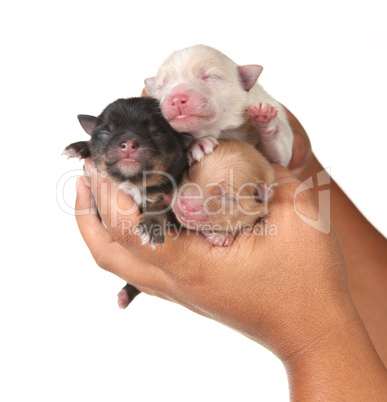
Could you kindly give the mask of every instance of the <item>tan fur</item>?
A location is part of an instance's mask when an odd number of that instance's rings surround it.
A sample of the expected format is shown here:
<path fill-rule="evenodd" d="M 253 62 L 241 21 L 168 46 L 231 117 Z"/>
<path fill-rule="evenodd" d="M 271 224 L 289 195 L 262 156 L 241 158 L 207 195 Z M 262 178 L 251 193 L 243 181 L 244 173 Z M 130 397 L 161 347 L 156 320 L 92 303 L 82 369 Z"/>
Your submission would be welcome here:
<path fill-rule="evenodd" d="M 163 164 L 159 161 L 157 161 L 152 169 L 152 172 L 156 172 L 151 174 L 147 174 L 146 181 L 146 185 L 147 187 L 159 184 L 164 178 L 164 175 L 161 173 L 156 173 L 157 172 L 163 172 L 163 173 L 167 172 L 171 165 L 171 157 L 166 164 Z"/>
<path fill-rule="evenodd" d="M 273 168 L 263 155 L 251 145 L 243 141 L 235 140 L 219 140 L 220 144 L 213 153 L 204 157 L 201 162 L 192 165 L 188 173 L 184 177 L 175 197 L 175 202 L 181 197 L 199 196 L 202 191 L 202 197 L 200 202 L 205 208 L 208 215 L 206 224 L 218 230 L 230 230 L 247 225 L 253 226 L 260 217 L 264 217 L 268 211 L 267 201 L 257 202 L 254 198 L 256 191 L 256 184 L 262 183 L 269 187 L 273 185 L 275 177 Z M 222 194 L 227 196 L 222 199 Z"/>

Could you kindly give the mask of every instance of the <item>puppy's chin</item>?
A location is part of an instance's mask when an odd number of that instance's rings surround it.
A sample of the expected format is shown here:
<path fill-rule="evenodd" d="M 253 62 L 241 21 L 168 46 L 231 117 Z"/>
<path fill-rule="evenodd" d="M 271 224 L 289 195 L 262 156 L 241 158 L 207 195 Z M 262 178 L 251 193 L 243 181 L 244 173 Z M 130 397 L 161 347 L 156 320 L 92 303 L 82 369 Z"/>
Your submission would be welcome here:
<path fill-rule="evenodd" d="M 212 117 L 208 116 L 204 117 L 203 116 L 185 115 L 178 115 L 180 116 L 172 117 L 169 121 L 170 125 L 178 132 L 188 132 L 193 135 L 195 135 L 195 131 L 198 131 L 212 122 Z"/>
<path fill-rule="evenodd" d="M 202 125 L 203 118 L 195 116 L 185 115 L 181 115 L 174 117 L 169 120 L 170 125 L 177 131 L 180 132 L 188 132 L 196 129 Z"/>
<path fill-rule="evenodd" d="M 141 173 L 142 169 L 141 163 L 136 160 L 132 159 L 121 159 L 113 164 L 113 165 L 109 167 L 109 173 L 113 176 L 118 177 L 122 179 L 130 179 L 137 176 Z"/>

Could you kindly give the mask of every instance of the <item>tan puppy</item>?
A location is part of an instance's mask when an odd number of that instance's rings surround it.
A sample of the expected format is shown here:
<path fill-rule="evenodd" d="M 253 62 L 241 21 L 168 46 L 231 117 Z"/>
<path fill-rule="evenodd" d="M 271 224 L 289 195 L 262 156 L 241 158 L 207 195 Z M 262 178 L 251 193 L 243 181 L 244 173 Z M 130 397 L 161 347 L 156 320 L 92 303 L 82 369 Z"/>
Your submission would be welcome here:
<path fill-rule="evenodd" d="M 146 89 L 150 95 L 160 101 L 163 115 L 177 132 L 189 132 L 196 140 L 189 151 L 188 156 L 190 163 L 198 161 L 206 154 L 211 153 L 218 144 L 217 138 L 235 138 L 247 141 L 258 147 L 270 161 L 287 166 L 292 155 L 293 134 L 281 105 L 264 90 L 257 80 L 263 68 L 258 65 L 249 65 L 239 66 L 229 58 L 217 50 L 203 45 L 196 45 L 173 53 L 162 63 L 156 76 L 145 80 Z"/>
<path fill-rule="evenodd" d="M 238 140 L 219 140 L 219 145 L 212 154 L 205 155 L 200 162 L 192 165 L 184 175 L 181 183 L 174 195 L 172 202 L 172 209 L 179 222 L 186 228 L 202 232 L 213 245 L 222 246 L 230 245 L 237 233 L 243 230 L 253 229 L 258 220 L 268 214 L 268 203 L 273 194 L 274 170 L 265 157 L 251 145 L 246 142 Z"/>

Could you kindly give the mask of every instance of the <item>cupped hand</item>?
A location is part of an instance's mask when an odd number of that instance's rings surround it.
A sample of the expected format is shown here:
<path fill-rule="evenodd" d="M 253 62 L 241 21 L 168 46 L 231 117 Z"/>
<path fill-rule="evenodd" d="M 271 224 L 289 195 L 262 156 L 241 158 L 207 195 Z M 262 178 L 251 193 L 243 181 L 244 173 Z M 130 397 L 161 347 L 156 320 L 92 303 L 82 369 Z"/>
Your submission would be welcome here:
<path fill-rule="evenodd" d="M 120 191 L 107 179 L 102 178 L 94 168 L 91 161 L 87 161 L 87 168 L 91 175 L 91 189 L 79 179 L 76 205 L 78 226 L 83 237 L 98 265 L 122 278 L 144 292 L 176 302 L 192 310 L 229 326 L 264 345 L 285 359 L 315 341 L 319 343 L 323 326 L 321 318 L 326 317 L 331 308 L 346 302 L 349 298 L 346 286 L 343 260 L 339 243 L 335 234 L 329 223 L 321 216 L 312 196 L 288 170 L 277 166 L 276 171 L 278 186 L 267 217 L 252 234 L 239 234 L 231 247 L 215 247 L 210 245 L 202 235 L 184 230 L 179 233 L 172 231 L 166 234 L 165 244 L 153 250 L 147 245 L 141 245 L 140 238 L 133 233 L 141 215 L 130 197 Z M 96 200 L 99 212 L 105 224 L 106 229 L 93 211 L 91 192 Z M 310 219 L 318 223 L 312 227 Z"/>

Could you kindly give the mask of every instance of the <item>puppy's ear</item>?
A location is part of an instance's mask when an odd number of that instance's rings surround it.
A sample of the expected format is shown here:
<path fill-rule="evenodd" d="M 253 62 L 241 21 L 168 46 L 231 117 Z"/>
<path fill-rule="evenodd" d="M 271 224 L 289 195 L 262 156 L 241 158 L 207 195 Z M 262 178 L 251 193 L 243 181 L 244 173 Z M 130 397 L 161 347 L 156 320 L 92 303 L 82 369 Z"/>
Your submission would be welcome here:
<path fill-rule="evenodd" d="M 238 72 L 245 90 L 248 91 L 252 88 L 258 79 L 263 69 L 263 67 L 259 65 L 246 65 L 242 66 L 238 66 Z"/>
<path fill-rule="evenodd" d="M 269 186 L 263 183 L 257 183 L 255 186 L 254 197 L 255 201 L 259 203 L 266 202 L 270 200 L 273 196 L 274 194 L 274 190 Z"/>
<path fill-rule="evenodd" d="M 144 80 L 145 86 L 146 89 L 149 95 L 153 95 L 154 88 L 156 79 L 156 77 L 151 77 Z"/>
<path fill-rule="evenodd" d="M 97 117 L 92 116 L 88 115 L 83 115 L 81 114 L 77 116 L 79 121 L 81 125 L 85 131 L 87 133 L 91 136 L 93 132 L 97 125 L 101 123 L 101 119 Z"/>

